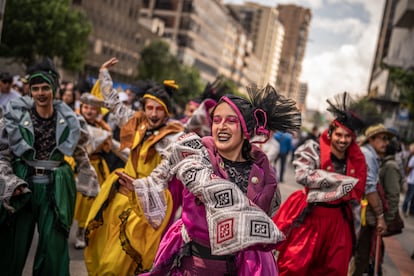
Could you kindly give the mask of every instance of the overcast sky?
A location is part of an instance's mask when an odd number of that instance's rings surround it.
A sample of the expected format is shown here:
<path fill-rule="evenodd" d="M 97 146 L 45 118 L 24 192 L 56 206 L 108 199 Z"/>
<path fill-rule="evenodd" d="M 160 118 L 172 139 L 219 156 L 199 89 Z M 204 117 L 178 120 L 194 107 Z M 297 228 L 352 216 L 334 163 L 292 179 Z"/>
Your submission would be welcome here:
<path fill-rule="evenodd" d="M 368 83 L 374 57 L 385 0 L 251 0 L 248 2 L 255 2 L 267 6 L 275 7 L 279 4 L 294 4 L 311 9 L 312 15 L 307 45 L 300 80 L 308 83 L 307 108 L 312 109 L 326 110 L 325 100 L 334 95 L 346 91 L 350 92 L 356 98 L 367 93 Z M 243 4 L 244 0 L 224 0 L 225 3 Z"/>

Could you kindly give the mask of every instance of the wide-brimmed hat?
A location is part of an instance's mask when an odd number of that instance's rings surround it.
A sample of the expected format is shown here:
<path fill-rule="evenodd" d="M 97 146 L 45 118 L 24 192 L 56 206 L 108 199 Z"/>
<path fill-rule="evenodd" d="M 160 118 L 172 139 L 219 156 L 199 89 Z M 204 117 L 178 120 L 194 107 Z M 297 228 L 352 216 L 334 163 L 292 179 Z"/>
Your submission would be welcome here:
<path fill-rule="evenodd" d="M 365 136 L 361 144 L 365 144 L 369 139 L 370 138 L 378 134 L 385 134 L 391 138 L 395 136 L 396 134 L 389 130 L 382 124 L 378 124 L 368 127 L 365 131 Z"/>
<path fill-rule="evenodd" d="M 86 92 L 81 95 L 80 100 L 81 103 L 84 104 L 90 105 L 99 108 L 104 107 L 104 101 L 93 95 L 90 93 Z"/>

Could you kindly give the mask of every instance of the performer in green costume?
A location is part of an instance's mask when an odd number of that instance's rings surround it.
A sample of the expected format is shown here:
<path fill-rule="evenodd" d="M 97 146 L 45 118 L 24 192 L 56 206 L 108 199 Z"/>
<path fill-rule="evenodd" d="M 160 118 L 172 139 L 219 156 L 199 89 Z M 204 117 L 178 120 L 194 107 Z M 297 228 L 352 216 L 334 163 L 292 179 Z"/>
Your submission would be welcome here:
<path fill-rule="evenodd" d="M 69 265 L 68 238 L 74 211 L 76 191 L 90 191 L 95 197 L 99 189 L 96 174 L 90 163 L 84 145 L 89 140 L 85 123 L 63 102 L 53 100 L 58 86 L 58 74 L 49 58 L 32 67 L 29 82 L 32 97 L 26 96 L 10 101 L 6 112 L 0 120 L 0 246 L 0 265 L 3 275 L 21 275 L 32 241 L 35 225 L 39 234 L 38 244 L 33 269 L 33 275 L 69 275 Z M 65 155 L 74 157 L 78 167 L 78 186 L 76 187 L 72 168 L 64 160 Z"/>

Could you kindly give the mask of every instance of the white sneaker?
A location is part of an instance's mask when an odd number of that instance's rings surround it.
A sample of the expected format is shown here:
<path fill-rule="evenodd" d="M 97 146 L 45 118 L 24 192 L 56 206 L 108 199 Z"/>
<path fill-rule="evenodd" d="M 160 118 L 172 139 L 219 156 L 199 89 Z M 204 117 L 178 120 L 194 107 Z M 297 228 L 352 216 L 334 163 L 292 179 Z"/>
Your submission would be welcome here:
<path fill-rule="evenodd" d="M 74 247 L 77 249 L 84 249 L 86 246 L 86 244 L 84 240 L 76 239 L 76 241 Z"/>
<path fill-rule="evenodd" d="M 84 238 L 84 229 L 79 227 L 76 233 L 76 239 L 74 247 L 77 249 L 83 249 L 87 246 L 86 245 Z"/>

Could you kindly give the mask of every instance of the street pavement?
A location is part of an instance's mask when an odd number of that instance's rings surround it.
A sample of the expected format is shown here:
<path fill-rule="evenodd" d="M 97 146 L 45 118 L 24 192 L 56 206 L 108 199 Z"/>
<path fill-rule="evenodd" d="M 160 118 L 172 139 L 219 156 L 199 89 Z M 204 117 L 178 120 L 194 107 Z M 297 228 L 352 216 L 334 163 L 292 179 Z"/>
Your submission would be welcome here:
<path fill-rule="evenodd" d="M 413 251 L 414 253 L 414 215 L 407 218 L 403 217 L 405 223 L 405 227 L 403 233 L 392 237 L 384 238 L 385 246 L 385 252 L 383 268 L 383 276 L 410 276 L 414 275 L 414 260 L 409 259 Z M 87 276 L 87 272 L 83 260 L 83 250 L 78 250 L 74 248 L 76 225 L 75 223 L 72 227 L 69 240 L 70 256 L 71 260 L 70 265 L 70 271 L 72 276 Z M 285 176 L 285 182 L 279 184 L 283 201 L 293 192 L 303 187 L 295 183 L 294 172 L 291 164 L 287 162 Z M 34 239 L 24 271 L 22 276 L 29 276 L 33 274 L 31 273 L 37 240 L 37 234 Z M 401 195 L 400 204 L 403 199 L 403 195 Z"/>

